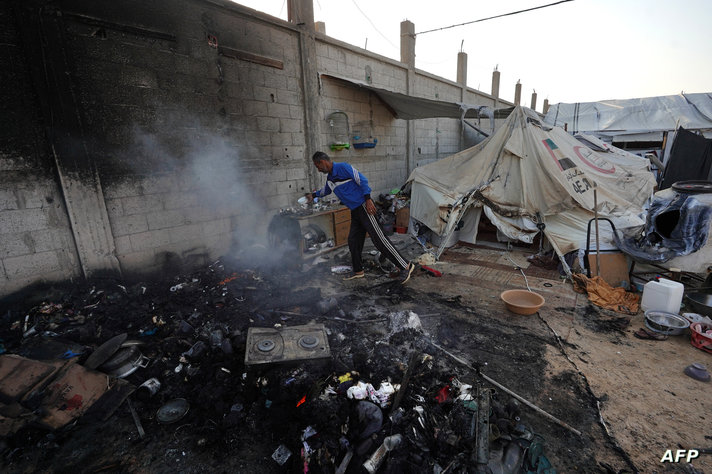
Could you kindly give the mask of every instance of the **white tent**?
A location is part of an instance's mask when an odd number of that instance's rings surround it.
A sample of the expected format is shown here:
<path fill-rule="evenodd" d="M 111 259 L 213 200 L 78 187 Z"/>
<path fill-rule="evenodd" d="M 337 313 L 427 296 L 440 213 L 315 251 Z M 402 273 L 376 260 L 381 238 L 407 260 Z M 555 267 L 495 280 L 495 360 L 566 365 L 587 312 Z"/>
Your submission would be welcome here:
<path fill-rule="evenodd" d="M 451 241 L 451 235 L 462 220 L 458 239 L 474 243 L 482 209 L 498 229 L 510 238 L 530 243 L 539 231 L 537 224 L 545 226 L 543 232 L 559 256 L 586 246 L 587 225 L 594 216 L 594 188 L 599 216 L 610 218 L 617 227 L 624 228 L 645 224 L 639 215 L 645 202 L 652 194 L 655 180 L 643 159 L 605 144 L 606 151 L 595 151 L 560 128 L 547 126 L 533 110 L 517 106 L 507 120 L 495 134 L 476 146 L 414 170 L 407 181 L 411 184 L 411 217 L 428 227 L 444 239 L 437 257 Z"/>

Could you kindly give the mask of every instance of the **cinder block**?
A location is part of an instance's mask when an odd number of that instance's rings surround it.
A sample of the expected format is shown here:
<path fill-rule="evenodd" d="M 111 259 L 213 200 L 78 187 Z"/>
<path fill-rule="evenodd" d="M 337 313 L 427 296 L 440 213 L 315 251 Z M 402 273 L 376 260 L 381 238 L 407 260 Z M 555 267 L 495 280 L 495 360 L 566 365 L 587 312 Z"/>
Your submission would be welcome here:
<path fill-rule="evenodd" d="M 122 198 L 122 204 L 125 215 L 128 215 L 158 211 L 163 209 L 163 202 L 160 195 L 148 194 L 149 195 L 131 196 Z"/>
<path fill-rule="evenodd" d="M 132 249 L 131 244 L 130 237 L 128 234 L 123 236 L 114 236 L 114 243 L 115 249 L 117 256 L 123 255 L 129 253 L 131 253 Z"/>
<path fill-rule="evenodd" d="M 268 210 L 276 210 L 285 208 L 290 207 L 291 202 L 290 195 L 286 194 L 275 195 L 270 197 L 265 200 Z"/>
<path fill-rule="evenodd" d="M 306 173 L 304 168 L 291 168 L 287 170 L 286 175 L 286 179 L 289 180 L 302 180 L 306 178 Z"/>
<path fill-rule="evenodd" d="M 149 231 L 130 235 L 131 246 L 134 251 L 138 252 L 159 247 L 170 243 L 171 235 L 171 229 L 163 229 L 161 230 Z"/>
<path fill-rule="evenodd" d="M 108 217 L 111 219 L 123 215 L 123 208 L 120 199 L 105 199 L 105 204 L 107 211 Z"/>
<path fill-rule="evenodd" d="M 49 189 L 33 187 L 31 188 L 27 188 L 16 191 L 18 195 L 19 200 L 23 203 L 23 207 L 27 209 L 40 208 L 44 207 L 47 203 L 45 197 Z"/>
<path fill-rule="evenodd" d="M 302 104 L 301 98 L 298 92 L 283 89 L 277 90 L 277 102 L 283 104 L 288 105 L 301 106 Z"/>
<path fill-rule="evenodd" d="M 264 83 L 266 87 L 271 87 L 276 89 L 280 89 L 287 90 L 287 84 L 286 77 L 279 73 L 273 72 L 271 73 L 266 73 L 264 79 Z"/>
<path fill-rule="evenodd" d="M 289 91 L 300 91 L 301 89 L 301 83 L 299 79 L 295 77 L 287 77 L 287 85 L 286 89 Z"/>
<path fill-rule="evenodd" d="M 186 218 L 186 222 L 194 223 L 203 222 L 212 218 L 211 211 L 200 205 L 194 207 L 184 208 L 183 212 Z"/>
<path fill-rule="evenodd" d="M 268 108 L 267 107 L 268 103 L 267 102 L 252 100 L 245 100 L 243 103 L 244 114 L 248 116 L 269 116 Z"/>
<path fill-rule="evenodd" d="M 258 117 L 257 122 L 259 131 L 275 132 L 280 131 L 280 123 L 282 120 L 276 117 Z"/>
<path fill-rule="evenodd" d="M 40 277 L 49 272 L 56 271 L 61 269 L 56 251 L 48 251 L 15 257 L 11 257 L 3 259 L 6 274 L 9 279 L 22 278 L 30 276 L 35 276 Z"/>
<path fill-rule="evenodd" d="M 276 103 L 267 103 L 267 115 L 273 117 L 289 117 L 290 111 L 289 105 Z"/>
<path fill-rule="evenodd" d="M 228 233 L 231 231 L 230 226 L 230 218 L 225 218 L 211 221 L 205 223 L 203 227 L 203 235 L 208 236 L 214 236 L 220 234 Z"/>
<path fill-rule="evenodd" d="M 278 194 L 286 194 L 290 196 L 294 195 L 295 193 L 300 192 L 296 181 L 286 181 L 278 183 Z M 296 205 L 296 202 L 292 203 Z"/>
<path fill-rule="evenodd" d="M 17 198 L 14 192 L 9 190 L 0 190 L 0 211 L 7 210 L 14 210 L 19 209 L 18 202 Z"/>
<path fill-rule="evenodd" d="M 263 71 L 254 67 L 250 67 L 247 71 L 247 78 L 249 82 L 256 86 L 264 86 L 265 82 L 265 75 Z"/>
<path fill-rule="evenodd" d="M 270 141 L 271 145 L 275 146 L 280 147 L 280 155 L 281 153 L 281 147 L 292 146 L 292 137 L 293 137 L 292 133 L 272 133 L 270 136 Z"/>
<path fill-rule="evenodd" d="M 286 180 L 286 169 L 273 168 L 271 169 L 265 169 L 262 179 L 266 182 L 277 182 Z"/>
<path fill-rule="evenodd" d="M 73 249 L 74 243 L 74 239 L 68 226 L 63 228 L 56 228 L 48 229 L 32 232 L 31 236 L 34 241 L 34 252 L 42 252 L 52 250 L 64 250 L 68 248 Z"/>
<path fill-rule="evenodd" d="M 48 227 L 48 217 L 44 210 L 35 208 L 37 209 L 25 209 L 0 211 L 0 235 L 13 233 L 17 233 L 36 230 L 43 229 Z"/>
<path fill-rule="evenodd" d="M 164 206 L 166 210 L 179 209 L 195 206 L 197 203 L 197 195 L 193 192 L 187 191 L 182 192 L 178 192 L 165 194 L 163 197 L 164 201 Z"/>
<path fill-rule="evenodd" d="M 147 231 L 149 228 L 146 215 L 144 214 L 132 214 L 134 215 L 122 216 L 110 219 L 110 223 L 113 235 L 116 236 L 135 234 Z"/>
<path fill-rule="evenodd" d="M 280 126 L 280 132 L 287 132 L 291 133 L 296 132 L 303 132 L 302 124 L 302 120 L 287 118 L 279 118 Z"/>
<path fill-rule="evenodd" d="M 175 243 L 199 239 L 203 236 L 203 231 L 204 223 L 198 224 L 191 224 L 182 226 L 174 229 L 174 232 L 171 233 L 171 244 Z"/>
<path fill-rule="evenodd" d="M 182 210 L 173 210 L 169 211 L 164 211 L 147 214 L 146 219 L 148 223 L 148 229 L 153 230 L 177 227 L 185 224 L 187 220 L 185 215 Z"/>
<path fill-rule="evenodd" d="M 24 255 L 30 254 L 35 252 L 35 242 L 30 232 L 20 232 L 22 233 L 7 234 L 2 237 L 0 248 L 0 258 L 14 257 Z"/>
<path fill-rule="evenodd" d="M 152 248 L 148 250 L 133 252 L 117 256 L 121 267 L 123 273 L 140 272 L 148 272 L 156 265 L 155 258 L 155 252 Z"/>

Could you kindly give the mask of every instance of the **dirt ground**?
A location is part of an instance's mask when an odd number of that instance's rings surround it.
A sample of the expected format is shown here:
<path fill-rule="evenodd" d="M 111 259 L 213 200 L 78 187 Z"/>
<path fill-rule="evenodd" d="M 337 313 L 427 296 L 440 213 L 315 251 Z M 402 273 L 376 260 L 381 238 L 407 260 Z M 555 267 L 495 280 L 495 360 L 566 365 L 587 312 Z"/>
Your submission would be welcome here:
<path fill-rule="evenodd" d="M 629 467 L 642 472 L 683 472 L 690 467 L 660 463 L 667 449 L 709 449 L 693 462 L 694 468 L 703 472 L 712 472 L 712 457 L 709 453 L 712 442 L 712 431 L 709 420 L 712 403 L 712 387 L 683 374 L 684 368 L 694 362 L 701 362 L 709 367 L 712 363 L 712 356 L 691 345 L 689 333 L 659 341 L 641 340 L 633 336 L 633 331 L 645 325 L 642 311 L 634 316 L 627 316 L 593 306 L 585 296 L 574 292 L 570 283 L 532 276 L 527 277 L 531 289 L 545 296 L 547 303 L 536 316 L 518 316 L 504 310 L 497 296 L 500 290 L 511 288 L 525 288 L 526 281 L 505 256 L 506 250 L 458 247 L 450 250 L 443 263 L 438 265 L 447 275 L 457 275 L 461 285 L 456 289 L 445 281 L 425 280 L 429 287 L 439 283 L 436 291 L 446 294 L 456 294 L 462 290 L 467 277 L 476 286 L 489 291 L 461 293 L 465 302 L 507 325 L 525 326 L 530 331 L 543 324 L 542 332 L 559 336 L 561 343 L 548 346 L 546 353 L 548 386 L 562 388 L 556 381 L 558 374 L 575 372 L 574 379 L 585 386 L 600 404 L 601 418 L 607 438 L 621 449 L 630 460 Z M 597 451 L 596 460 L 622 469 L 617 452 Z M 509 256 L 527 272 L 526 252 L 513 251 Z M 541 408 L 551 412 L 557 411 L 551 400 L 539 398 Z M 511 264 L 509 271 L 501 266 Z"/>
<path fill-rule="evenodd" d="M 386 434 L 403 433 L 406 448 L 393 451 L 379 472 L 474 472 L 472 434 L 463 428 L 471 417 L 458 403 L 434 401 L 443 389 L 461 382 L 481 390 L 493 388 L 481 374 L 512 391 L 561 422 L 555 422 L 523 404 L 515 414 L 502 412 L 498 421 L 506 440 L 516 418 L 518 429 L 535 434 L 556 472 L 712 472 L 712 456 L 703 454 L 689 465 L 660 462 L 667 449 L 710 448 L 712 436 L 707 414 L 710 410 L 712 384 L 695 381 L 682 373 L 685 366 L 697 361 L 712 367 L 712 356 L 690 345 L 688 334 L 661 341 L 638 340 L 631 333 L 643 324 L 643 315 L 627 316 L 596 308 L 555 271 L 529 265 L 530 250 L 492 246 L 455 246 L 433 267 L 444 274 L 439 279 L 419 270 L 406 286 L 399 285 L 372 264 L 365 279 L 344 283 L 330 268 L 348 262 L 340 251 L 330 253 L 323 264 L 278 270 L 246 271 L 224 261 L 195 273 L 161 281 L 137 283 L 120 292 L 115 281 L 48 289 L 41 295 L 45 301 L 64 302 L 65 308 L 100 303 L 80 322 L 61 323 L 55 330 L 67 339 L 93 347 L 122 330 L 137 338 L 158 314 L 165 322 L 147 341 L 145 352 L 154 362 L 126 378 L 136 386 L 153 375 L 164 382 L 154 399 L 133 401 L 147 435 L 141 440 L 125 403 L 105 422 L 81 420 L 55 432 L 29 427 L 4 440 L 0 471 L 16 472 L 306 472 L 333 472 L 345 454 L 344 439 L 364 449 L 355 456 L 347 472 L 356 472 Z M 246 334 L 250 327 L 299 324 L 323 323 L 329 332 L 330 359 L 257 368 L 244 366 Z M 383 426 L 372 446 L 355 436 L 354 403 L 342 396 L 324 396 L 324 388 L 338 376 L 350 370 L 375 386 L 384 379 L 400 384 L 412 358 L 418 360 L 401 402 L 402 419 L 384 417 Z M 195 373 L 175 373 L 180 354 L 201 338 L 199 327 L 204 331 L 220 326 L 232 342 L 232 353 L 214 350 L 195 363 Z M 498 296 L 502 290 L 527 286 L 547 298 L 538 315 L 521 316 L 508 312 Z M 27 301 L 3 308 L 0 335 L 8 352 L 20 352 L 30 341 L 19 338 L 11 325 L 39 303 Z M 181 396 L 192 404 L 187 416 L 177 424 L 158 424 L 154 415 L 163 402 Z M 409 258 L 417 258 L 423 251 L 407 235 L 393 238 Z M 306 426 L 317 428 L 312 457 L 299 453 Z M 396 326 L 394 315 L 416 313 L 420 324 L 415 328 Z M 294 454 L 282 467 L 274 461 L 271 454 L 282 444 Z M 512 404 L 510 394 L 497 387 L 492 394 L 494 407 Z M 194 336 L 176 332 L 185 320 L 197 327 Z M 319 305 L 333 296 L 339 304 L 322 312 Z M 186 281 L 187 287 L 170 293 L 168 287 Z M 417 406 L 424 407 L 425 417 L 414 415 Z M 303 395 L 306 403 L 295 406 Z"/>

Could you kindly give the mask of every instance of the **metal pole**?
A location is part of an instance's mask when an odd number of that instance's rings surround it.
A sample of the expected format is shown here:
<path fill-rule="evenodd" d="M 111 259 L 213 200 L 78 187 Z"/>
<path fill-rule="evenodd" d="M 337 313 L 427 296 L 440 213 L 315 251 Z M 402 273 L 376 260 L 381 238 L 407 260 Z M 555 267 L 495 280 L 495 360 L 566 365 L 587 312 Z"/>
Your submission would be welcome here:
<path fill-rule="evenodd" d="M 596 264 L 596 276 L 600 276 L 599 238 L 599 226 L 598 222 L 597 201 L 597 194 L 596 185 L 594 182 L 594 191 L 593 189 L 594 197 L 594 214 L 596 237 L 596 256 L 595 260 Z"/>
<path fill-rule="evenodd" d="M 537 406 L 510 390 L 493 379 L 478 371 L 478 373 L 481 377 L 493 385 L 507 393 L 542 415 L 577 435 L 581 437 L 582 433 L 569 425 L 543 410 Z M 431 341 L 429 341 L 431 345 L 439 349 L 456 361 L 470 368 L 471 368 L 471 365 L 462 359 L 456 356 L 437 344 Z"/>

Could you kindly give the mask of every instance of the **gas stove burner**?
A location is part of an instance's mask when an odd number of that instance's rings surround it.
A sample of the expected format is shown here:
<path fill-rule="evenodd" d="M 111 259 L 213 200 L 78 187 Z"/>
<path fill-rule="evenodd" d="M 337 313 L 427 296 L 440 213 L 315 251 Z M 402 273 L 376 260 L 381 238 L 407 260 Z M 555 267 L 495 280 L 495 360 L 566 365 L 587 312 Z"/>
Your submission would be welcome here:
<path fill-rule="evenodd" d="M 275 342 L 274 341 L 269 339 L 267 339 L 260 341 L 257 345 L 258 349 L 263 352 L 268 352 L 273 350 L 275 346 Z"/>
<path fill-rule="evenodd" d="M 298 344 L 302 347 L 308 349 L 313 349 L 319 345 L 319 338 L 313 335 L 304 335 L 299 339 Z"/>
<path fill-rule="evenodd" d="M 276 363 L 326 358 L 331 357 L 326 329 L 322 323 L 298 326 L 273 328 L 261 328 L 257 327 L 249 328 L 247 334 L 245 358 L 245 365 Z"/>

